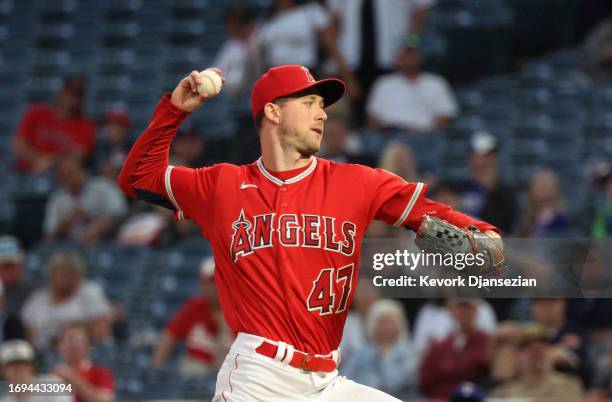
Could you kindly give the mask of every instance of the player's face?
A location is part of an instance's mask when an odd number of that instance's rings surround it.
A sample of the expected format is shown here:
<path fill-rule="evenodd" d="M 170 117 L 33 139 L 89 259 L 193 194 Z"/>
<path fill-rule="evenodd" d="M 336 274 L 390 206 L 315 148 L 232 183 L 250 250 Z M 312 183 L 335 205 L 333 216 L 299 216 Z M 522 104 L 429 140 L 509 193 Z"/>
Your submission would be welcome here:
<path fill-rule="evenodd" d="M 324 110 L 324 100 L 320 95 L 312 93 L 297 97 L 286 99 L 282 104 L 280 108 L 281 115 L 280 128 L 282 137 L 280 139 L 284 149 L 290 151 L 296 151 L 305 156 L 310 156 L 317 152 L 320 148 L 324 128 L 324 124 L 327 119 L 327 115 Z"/>

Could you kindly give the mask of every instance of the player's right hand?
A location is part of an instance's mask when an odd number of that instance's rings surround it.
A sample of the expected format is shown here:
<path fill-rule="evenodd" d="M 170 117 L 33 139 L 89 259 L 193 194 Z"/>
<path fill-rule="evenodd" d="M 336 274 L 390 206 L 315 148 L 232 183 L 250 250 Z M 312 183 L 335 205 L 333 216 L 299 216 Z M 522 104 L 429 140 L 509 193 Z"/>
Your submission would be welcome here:
<path fill-rule="evenodd" d="M 206 99 L 208 99 L 208 95 L 198 93 L 197 87 L 201 82 L 201 78 L 199 72 L 194 69 L 188 76 L 182 79 L 174 90 L 171 96 L 171 103 L 178 108 L 187 112 L 192 112 L 201 107 Z M 216 69 L 220 75 L 220 70 Z"/>

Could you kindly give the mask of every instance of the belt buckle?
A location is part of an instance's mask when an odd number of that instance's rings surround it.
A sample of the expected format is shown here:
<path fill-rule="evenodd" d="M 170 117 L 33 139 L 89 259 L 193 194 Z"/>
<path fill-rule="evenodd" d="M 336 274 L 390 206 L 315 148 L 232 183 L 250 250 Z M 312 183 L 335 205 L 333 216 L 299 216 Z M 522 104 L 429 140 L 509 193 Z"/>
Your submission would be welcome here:
<path fill-rule="evenodd" d="M 304 358 L 302 362 L 301 369 L 306 372 L 313 372 L 313 370 L 308 370 L 310 369 L 305 368 L 305 366 L 307 363 L 309 358 L 313 358 L 317 356 L 316 355 L 311 353 L 306 353 Z"/>

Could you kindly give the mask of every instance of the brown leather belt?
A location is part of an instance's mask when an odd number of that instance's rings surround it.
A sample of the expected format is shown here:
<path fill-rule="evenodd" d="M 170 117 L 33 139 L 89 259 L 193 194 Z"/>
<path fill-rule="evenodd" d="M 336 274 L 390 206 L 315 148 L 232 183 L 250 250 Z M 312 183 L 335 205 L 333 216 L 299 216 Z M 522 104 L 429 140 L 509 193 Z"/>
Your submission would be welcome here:
<path fill-rule="evenodd" d="M 318 355 L 304 353 L 297 350 L 294 350 L 293 356 L 291 360 L 288 364 L 293 367 L 311 372 L 331 372 L 335 370 L 337 366 L 336 362 L 331 358 Z M 274 359 L 276 356 L 278 349 L 278 345 L 265 341 L 260 346 L 255 349 L 256 352 L 264 356 Z"/>

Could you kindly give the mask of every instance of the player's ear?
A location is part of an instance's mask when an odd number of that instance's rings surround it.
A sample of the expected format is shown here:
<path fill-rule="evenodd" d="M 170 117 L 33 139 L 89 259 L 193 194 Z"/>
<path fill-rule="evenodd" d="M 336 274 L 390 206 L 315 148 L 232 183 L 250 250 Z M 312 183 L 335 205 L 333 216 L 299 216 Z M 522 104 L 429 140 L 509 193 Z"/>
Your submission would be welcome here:
<path fill-rule="evenodd" d="M 280 124 L 280 106 L 274 103 L 270 102 L 264 106 L 264 114 L 266 118 L 270 120 L 276 124 Z"/>

